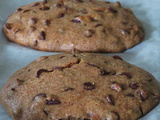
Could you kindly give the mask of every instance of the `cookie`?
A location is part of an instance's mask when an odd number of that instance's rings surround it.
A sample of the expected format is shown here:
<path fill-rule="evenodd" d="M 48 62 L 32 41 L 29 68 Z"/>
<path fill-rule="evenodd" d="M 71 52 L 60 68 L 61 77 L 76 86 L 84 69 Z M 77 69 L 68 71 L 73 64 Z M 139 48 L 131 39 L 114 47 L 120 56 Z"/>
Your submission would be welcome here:
<path fill-rule="evenodd" d="M 143 40 L 144 34 L 142 26 L 138 19 L 136 18 L 131 9 L 122 7 L 120 2 L 112 3 L 104 1 L 88 0 L 45 0 L 41 2 L 36 2 L 31 4 L 20 7 L 9 17 L 3 29 L 4 33 L 8 39 L 24 46 L 28 46 L 35 49 L 45 51 L 71 51 L 74 49 L 84 52 L 121 52 L 134 46 L 139 43 Z"/>
<path fill-rule="evenodd" d="M 25 67 L 19 70 L 10 77 L 8 81 L 4 86 L 1 91 L 0 100 L 3 106 L 11 117 L 15 120 L 136 120 L 140 117 L 144 115 L 157 105 L 160 97 L 159 88 L 154 77 L 149 73 L 139 68 L 124 61 L 118 56 L 109 57 L 101 55 L 91 53 L 71 54 L 67 54 L 63 53 L 65 54 L 61 54 L 50 56 L 44 56 L 39 58 L 31 63 Z"/>

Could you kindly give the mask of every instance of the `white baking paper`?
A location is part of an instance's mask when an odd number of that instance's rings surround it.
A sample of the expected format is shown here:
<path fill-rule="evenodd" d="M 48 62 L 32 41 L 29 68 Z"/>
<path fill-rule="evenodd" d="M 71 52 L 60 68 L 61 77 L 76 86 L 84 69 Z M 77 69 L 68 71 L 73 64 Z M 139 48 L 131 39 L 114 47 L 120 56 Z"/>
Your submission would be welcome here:
<path fill-rule="evenodd" d="M 123 7 L 130 7 L 143 24 L 145 31 L 145 39 L 143 42 L 136 46 L 128 50 L 123 53 L 116 53 L 118 54 L 115 54 L 120 56 L 125 60 L 130 63 L 140 67 L 153 74 L 158 81 L 160 82 L 160 6 L 160 0 L 119 0 L 122 4 Z M 0 88 L 3 86 L 8 79 L 10 75 L 14 73 L 17 70 L 25 66 L 32 61 L 43 55 L 49 55 L 56 54 L 58 53 L 51 52 L 47 52 L 37 51 L 30 48 L 24 47 L 9 41 L 6 38 L 3 34 L 2 29 L 0 32 Z M 35 0 L 0 0 L 0 29 L 1 29 L 6 20 L 8 16 L 20 6 L 31 3 L 37 1 Z M 160 105 L 153 109 L 153 110 L 143 117 L 138 120 L 160 120 Z M 0 104 L 0 120 L 11 120 L 11 119 L 4 110 Z M 111 0 L 110 1 L 114 2 L 117 0 Z M 105 54 L 108 55 L 114 55 L 112 54 Z"/>

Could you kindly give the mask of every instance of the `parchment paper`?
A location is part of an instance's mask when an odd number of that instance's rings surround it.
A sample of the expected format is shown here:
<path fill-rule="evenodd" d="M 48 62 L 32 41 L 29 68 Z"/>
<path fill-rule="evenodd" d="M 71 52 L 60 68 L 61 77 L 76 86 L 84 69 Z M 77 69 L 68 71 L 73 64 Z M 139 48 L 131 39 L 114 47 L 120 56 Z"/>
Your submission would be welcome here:
<path fill-rule="evenodd" d="M 156 79 L 160 82 L 160 6 L 160 0 L 119 0 L 122 4 L 123 7 L 130 7 L 138 18 L 140 19 L 143 24 L 145 31 L 145 40 L 140 44 L 128 50 L 123 53 L 116 53 L 118 54 L 115 54 L 120 56 L 126 61 L 142 68 L 154 75 Z M 37 51 L 30 48 L 24 47 L 14 43 L 7 40 L 2 31 L 0 31 L 0 88 L 1 88 L 12 74 L 17 70 L 25 66 L 32 61 L 43 55 L 49 55 L 56 54 L 58 53 L 51 52 L 47 52 Z M 0 0 L 0 29 L 1 29 L 7 18 L 10 14 L 20 6 L 31 3 L 38 0 Z M 142 120 L 160 120 L 160 105 L 159 105 L 155 108 L 145 116 L 139 119 Z M 0 120 L 11 120 L 11 119 L 4 110 L 0 104 Z M 117 0 L 111 0 L 110 1 L 114 2 Z M 105 54 L 108 55 L 114 55 L 112 54 Z"/>

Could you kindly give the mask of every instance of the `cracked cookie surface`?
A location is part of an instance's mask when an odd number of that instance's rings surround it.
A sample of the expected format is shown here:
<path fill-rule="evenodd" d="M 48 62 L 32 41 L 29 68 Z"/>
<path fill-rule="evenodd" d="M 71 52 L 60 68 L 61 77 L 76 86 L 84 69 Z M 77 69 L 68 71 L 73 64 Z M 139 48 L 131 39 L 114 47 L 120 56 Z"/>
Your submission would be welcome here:
<path fill-rule="evenodd" d="M 9 17 L 6 23 L 3 28 L 4 33 L 8 39 L 19 44 L 33 48 L 38 50 L 49 51 L 71 51 L 74 49 L 85 52 L 121 52 L 134 46 L 139 43 L 143 40 L 144 34 L 142 26 L 138 19 L 136 18 L 131 9 L 127 8 L 123 8 L 119 2 L 111 3 L 106 1 L 86 0 L 46 0 L 34 3 L 20 7 Z"/>
<path fill-rule="evenodd" d="M 151 74 L 139 68 L 124 61 L 119 56 L 115 56 L 111 57 L 95 54 L 88 53 L 74 54 L 64 54 L 66 53 L 49 56 L 44 56 L 39 58 L 20 70 L 13 74 L 8 81 L 4 86 L 1 91 L 0 100 L 3 106 L 11 117 L 15 120 L 136 120 L 140 117 L 144 115 L 157 105 L 160 99 L 159 92 L 160 91 L 155 79 Z"/>

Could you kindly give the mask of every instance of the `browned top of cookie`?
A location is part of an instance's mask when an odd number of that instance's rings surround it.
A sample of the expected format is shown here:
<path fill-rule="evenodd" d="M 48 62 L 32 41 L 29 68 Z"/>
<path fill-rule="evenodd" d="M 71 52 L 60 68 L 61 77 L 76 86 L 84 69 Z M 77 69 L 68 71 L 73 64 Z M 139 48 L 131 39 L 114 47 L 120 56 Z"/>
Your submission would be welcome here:
<path fill-rule="evenodd" d="M 70 54 L 60 54 L 46 57 L 46 56 L 38 58 L 37 60 L 31 63 L 24 68 L 18 71 L 11 76 L 9 80 L 2 89 L 0 99 L 2 104 L 7 111 L 10 116 L 15 120 L 136 120 L 140 117 L 144 115 L 148 112 L 158 103 L 159 95 L 159 87 L 157 87 L 156 80 L 152 75 L 145 71 L 124 61 L 118 56 L 109 57 L 96 54 L 83 53 L 74 55 Z"/>
<path fill-rule="evenodd" d="M 3 29 L 5 34 L 10 40 L 22 45 L 31 47 L 35 49 L 47 51 L 71 51 L 72 49 L 76 49 L 80 51 L 101 52 L 121 52 L 125 50 L 134 46 L 142 41 L 144 34 L 142 27 L 140 23 L 129 8 L 122 8 L 119 2 L 113 3 L 115 4 L 104 1 L 88 0 L 45 0 L 42 2 L 38 2 L 20 7 L 9 17 Z"/>

